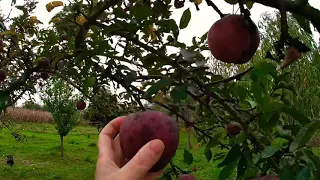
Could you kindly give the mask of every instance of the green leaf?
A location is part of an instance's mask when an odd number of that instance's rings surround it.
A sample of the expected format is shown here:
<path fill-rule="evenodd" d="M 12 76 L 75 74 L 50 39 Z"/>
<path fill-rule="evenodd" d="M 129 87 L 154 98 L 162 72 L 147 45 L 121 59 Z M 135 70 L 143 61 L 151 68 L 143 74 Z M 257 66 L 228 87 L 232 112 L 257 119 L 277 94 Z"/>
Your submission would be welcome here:
<path fill-rule="evenodd" d="M 140 22 L 148 17 L 152 16 L 154 12 L 152 10 L 148 5 L 145 5 L 145 3 L 139 2 L 137 3 L 132 7 L 131 6 L 130 14 L 131 12 L 134 17 L 135 17 L 138 22 Z"/>
<path fill-rule="evenodd" d="M 241 154 L 241 152 L 240 145 L 237 144 L 235 145 L 231 148 L 222 162 L 218 164 L 218 168 L 229 164 L 237 160 Z"/>
<path fill-rule="evenodd" d="M 270 118 L 267 123 L 263 126 L 262 127 L 264 130 L 269 131 L 271 130 L 277 125 L 279 121 L 280 115 L 279 113 L 274 113 Z"/>
<path fill-rule="evenodd" d="M 184 11 L 180 20 L 179 28 L 182 29 L 186 28 L 188 25 L 191 19 L 191 12 L 189 8 Z"/>
<path fill-rule="evenodd" d="M 288 145 L 289 141 L 288 140 L 283 138 L 278 137 L 274 139 L 273 139 L 271 143 L 271 147 L 272 146 L 278 149 L 281 149 L 283 146 Z"/>
<path fill-rule="evenodd" d="M 293 152 L 300 148 L 305 146 L 310 140 L 314 134 L 320 127 L 320 121 L 315 121 L 313 122 L 308 124 L 301 128 L 299 132 L 291 144 L 288 151 Z"/>
<path fill-rule="evenodd" d="M 210 140 L 206 146 L 206 148 L 210 148 L 209 149 L 214 147 L 218 145 L 219 145 L 219 139 L 221 138 L 222 134 L 222 133 L 223 132 L 219 131 L 215 133 Z"/>
<path fill-rule="evenodd" d="M 227 165 L 223 168 L 219 174 L 219 178 L 217 179 L 221 180 L 225 180 L 229 178 L 233 173 L 235 170 L 237 166 L 237 161 L 235 161 Z"/>
<path fill-rule="evenodd" d="M 243 155 L 242 155 L 238 163 L 237 170 L 237 177 L 240 177 L 244 175 L 247 168 L 248 163 L 246 157 Z"/>
<path fill-rule="evenodd" d="M 243 142 L 245 138 L 245 132 L 243 131 L 242 130 L 238 136 L 237 134 L 236 140 L 237 144 L 239 144 L 243 143 Z"/>
<path fill-rule="evenodd" d="M 215 154 L 214 154 L 212 158 L 213 161 L 217 161 L 223 159 L 225 157 L 226 153 L 224 152 L 220 152 Z"/>
<path fill-rule="evenodd" d="M 311 172 L 309 168 L 304 167 L 304 169 L 303 167 L 297 175 L 297 178 L 295 179 L 300 180 L 309 180 L 313 179 L 311 177 Z"/>
<path fill-rule="evenodd" d="M 267 158 L 273 156 L 278 150 L 279 149 L 273 146 L 267 146 L 261 153 L 261 158 Z"/>
<path fill-rule="evenodd" d="M 305 30 L 307 33 L 312 34 L 312 32 L 310 26 L 310 21 L 305 18 L 304 17 L 294 13 L 292 13 L 293 16 L 297 21 L 301 28 Z"/>
<path fill-rule="evenodd" d="M 286 180 L 295 179 L 295 173 L 296 173 L 294 169 L 288 167 L 284 167 L 286 168 L 282 169 L 279 175 L 279 178 L 282 180 Z"/>
<path fill-rule="evenodd" d="M 224 1 L 230 4 L 233 5 L 238 3 L 238 0 L 226 0 Z"/>
<path fill-rule="evenodd" d="M 206 158 L 208 162 L 212 159 L 212 153 L 209 147 L 208 149 L 207 146 L 204 150 L 204 153 Z"/>
<path fill-rule="evenodd" d="M 86 78 L 84 82 L 84 86 L 89 87 L 93 87 L 96 81 L 96 77 L 90 77 Z"/>
<path fill-rule="evenodd" d="M 10 95 L 10 93 L 11 92 L 7 91 L 0 90 L 0 112 L 5 109 L 6 103 L 9 99 Z"/>
<path fill-rule="evenodd" d="M 151 86 L 146 92 L 145 95 L 147 97 L 149 97 L 157 93 L 158 93 L 159 90 L 162 90 L 171 85 L 172 81 L 172 79 L 168 78 L 165 78 L 161 79 L 152 85 Z"/>
<path fill-rule="evenodd" d="M 252 1 L 247 1 L 246 4 L 247 8 L 250 9 L 253 7 L 254 2 Z"/>
<path fill-rule="evenodd" d="M 179 101 L 184 100 L 188 97 L 187 88 L 188 90 L 188 85 L 186 84 L 181 84 L 183 85 L 176 86 L 171 92 L 171 96 L 172 100 L 176 103 L 181 102 Z"/>
<path fill-rule="evenodd" d="M 184 158 L 184 162 L 188 164 L 189 166 L 193 161 L 193 156 L 189 151 L 185 149 L 184 152 L 184 156 L 183 154 Z"/>
<path fill-rule="evenodd" d="M 311 122 L 311 120 L 300 113 L 300 112 L 293 108 L 288 107 L 284 107 L 283 109 L 283 113 L 284 112 L 289 115 L 290 115 L 295 119 L 302 125 L 305 125 Z"/>

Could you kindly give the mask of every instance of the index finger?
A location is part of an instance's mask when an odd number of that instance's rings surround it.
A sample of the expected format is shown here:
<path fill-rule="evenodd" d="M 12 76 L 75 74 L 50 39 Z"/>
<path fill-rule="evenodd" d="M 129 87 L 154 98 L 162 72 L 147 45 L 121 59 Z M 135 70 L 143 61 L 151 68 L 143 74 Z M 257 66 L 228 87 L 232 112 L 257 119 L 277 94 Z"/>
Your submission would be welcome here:
<path fill-rule="evenodd" d="M 117 135 L 119 133 L 120 127 L 122 123 L 125 118 L 125 116 L 121 116 L 111 121 L 104 127 L 100 133 L 98 141 L 98 146 L 99 156 L 102 156 L 105 157 L 109 155 L 107 154 L 113 151 L 113 140 Z"/>

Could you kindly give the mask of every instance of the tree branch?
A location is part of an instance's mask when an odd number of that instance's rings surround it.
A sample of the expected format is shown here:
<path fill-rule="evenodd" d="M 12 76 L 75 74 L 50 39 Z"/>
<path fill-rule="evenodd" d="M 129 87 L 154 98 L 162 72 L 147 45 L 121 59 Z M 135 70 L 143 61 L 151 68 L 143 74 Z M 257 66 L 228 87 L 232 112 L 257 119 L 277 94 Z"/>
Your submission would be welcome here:
<path fill-rule="evenodd" d="M 242 77 L 243 76 L 249 72 L 249 71 L 253 69 L 253 67 L 251 67 L 245 71 L 238 74 L 225 79 L 220 80 L 210 83 L 208 83 L 204 86 L 210 87 L 220 83 L 227 82 L 237 79 L 238 80 L 240 80 Z"/>
<path fill-rule="evenodd" d="M 282 8 L 281 7 L 281 3 L 283 3 L 283 9 L 292 13 L 299 14 L 297 15 L 303 16 L 307 19 L 311 21 L 311 23 L 315 26 L 319 33 L 320 31 L 320 10 L 317 9 L 305 3 L 302 3 L 298 1 L 286 0 L 249 0 L 251 1 L 255 1 L 253 2 L 259 3 L 266 6 L 271 7 L 278 9 Z M 248 0 L 246 0 L 246 1 L 250 1 Z"/>

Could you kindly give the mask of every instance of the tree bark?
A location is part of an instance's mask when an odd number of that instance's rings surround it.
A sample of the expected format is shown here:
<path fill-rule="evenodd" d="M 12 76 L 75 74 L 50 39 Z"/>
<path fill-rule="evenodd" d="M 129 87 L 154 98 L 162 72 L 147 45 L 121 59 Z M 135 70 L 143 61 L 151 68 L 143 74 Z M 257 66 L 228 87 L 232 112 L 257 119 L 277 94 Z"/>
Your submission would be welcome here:
<path fill-rule="evenodd" d="M 65 156 L 64 155 L 64 137 L 60 135 L 60 140 L 61 144 L 60 147 L 61 157 Z"/>

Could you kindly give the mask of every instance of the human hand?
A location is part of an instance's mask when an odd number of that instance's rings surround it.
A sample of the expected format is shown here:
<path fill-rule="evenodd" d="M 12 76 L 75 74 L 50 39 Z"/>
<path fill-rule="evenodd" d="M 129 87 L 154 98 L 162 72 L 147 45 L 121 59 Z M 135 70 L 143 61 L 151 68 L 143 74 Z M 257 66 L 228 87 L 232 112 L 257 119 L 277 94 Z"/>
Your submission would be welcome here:
<path fill-rule="evenodd" d="M 99 136 L 98 145 L 98 158 L 96 168 L 95 180 L 156 180 L 163 172 L 163 170 L 156 172 L 148 172 L 156 163 L 160 158 L 164 149 L 164 145 L 162 141 L 157 139 L 151 141 L 144 145 L 130 161 L 126 162 L 121 150 L 119 137 L 118 133 L 121 125 L 125 117 L 123 116 L 115 119 L 108 123 L 102 130 Z"/>

